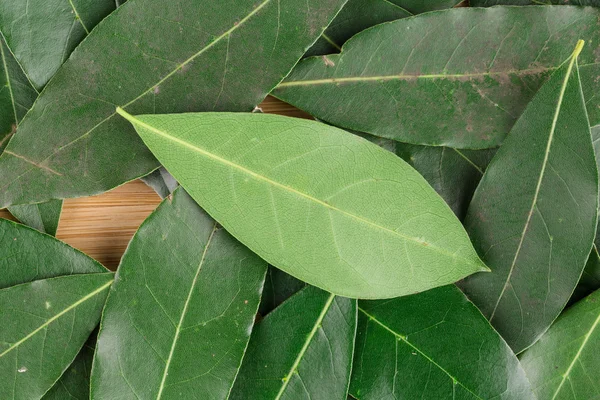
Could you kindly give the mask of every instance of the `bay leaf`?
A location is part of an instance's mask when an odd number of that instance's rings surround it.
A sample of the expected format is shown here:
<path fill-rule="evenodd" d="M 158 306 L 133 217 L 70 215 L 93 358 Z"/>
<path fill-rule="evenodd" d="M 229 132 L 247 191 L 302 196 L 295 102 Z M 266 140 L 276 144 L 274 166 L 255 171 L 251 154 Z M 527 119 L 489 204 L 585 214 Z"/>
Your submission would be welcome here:
<path fill-rule="evenodd" d="M 94 26 L 115 9 L 115 0 L 2 0 L 0 4 L 0 31 L 36 90 L 42 89 L 81 40 L 91 31 Z"/>
<path fill-rule="evenodd" d="M 91 399 L 140 398 L 226 398 L 232 386 L 251 333 L 266 273 L 266 264 L 223 230 L 180 188 L 173 195 L 162 202 L 155 212 L 146 219 L 132 240 L 119 266 L 114 287 L 109 296 L 103 314 L 91 379 Z"/>
<path fill-rule="evenodd" d="M 310 284 L 342 296 L 364 298 L 384 298 L 409 294 L 453 282 L 467 275 L 487 269 L 477 256 L 461 224 L 445 203 L 418 173 L 399 157 L 363 139 L 342 130 L 314 121 L 257 113 L 199 113 L 133 116 L 119 108 L 119 113 L 132 123 L 146 144 L 159 160 L 201 206 L 236 238 L 272 265 Z"/>
<path fill-rule="evenodd" d="M 305 283 L 282 271 L 274 267 L 269 266 L 265 280 L 265 284 L 259 308 L 259 314 L 265 316 L 293 295 L 305 287 Z"/>
<path fill-rule="evenodd" d="M 579 42 L 575 52 L 544 84 L 516 123 L 506 141 L 489 165 L 475 193 L 465 220 L 465 225 L 478 252 L 493 271 L 485 276 L 474 276 L 465 280 L 460 286 L 517 353 L 532 345 L 547 329 L 565 306 L 578 281 L 590 252 L 596 231 L 598 200 L 598 174 L 576 59 L 583 43 Z"/>
<path fill-rule="evenodd" d="M 405 9 L 414 14 L 424 13 L 425 12 L 446 9 L 453 7 L 460 3 L 463 0 L 388 0 L 391 2 Z"/>
<path fill-rule="evenodd" d="M 45 88 L 0 159 L 0 176 L 4 177 L 0 189 L 0 207 L 16 204 L 43 202 L 53 198 L 66 198 L 97 194 L 149 173 L 159 165 L 127 122 L 115 115 L 115 106 L 119 105 L 133 113 L 149 112 L 153 113 L 220 110 L 251 111 L 289 71 L 318 37 L 346 0 L 310 0 L 303 2 L 292 0 L 229 0 L 216 2 L 209 7 L 205 0 L 130 0 L 102 21 L 72 54 Z"/>
<path fill-rule="evenodd" d="M 43 203 L 33 204 L 17 205 L 9 207 L 10 213 L 21 222 L 44 233 L 55 236 L 57 231 L 63 204 L 62 200 L 51 200 Z"/>
<path fill-rule="evenodd" d="M 348 0 L 340 12 L 329 25 L 325 31 L 317 41 L 307 52 L 304 56 L 310 56 L 323 55 L 340 52 L 342 46 L 349 38 L 363 30 L 378 24 L 414 15 L 413 14 L 387 0 Z M 325 57 L 322 62 L 327 62 Z"/>
<path fill-rule="evenodd" d="M 476 308 L 455 286 L 451 285 L 434 289 L 423 293 L 384 301 L 359 301 L 358 326 L 350 393 L 358 399 L 449 399 L 533 399 L 533 394 L 527 378 L 516 357 L 508 346 Z"/>
<path fill-rule="evenodd" d="M 151 173 L 141 178 L 141 180 L 154 190 L 158 194 L 160 198 L 164 199 L 170 194 L 178 187 L 178 183 L 176 181 L 164 167 L 160 167 Z"/>
<path fill-rule="evenodd" d="M 274 92 L 274 96 L 307 112 L 321 120 L 341 127 L 414 144 L 480 149 L 499 145 L 547 77 L 566 60 L 578 39 L 588 39 L 590 44 L 582 52 L 580 59 L 581 76 L 592 125 L 600 123 L 599 97 L 594 95 L 600 90 L 600 64 L 596 61 L 600 46 L 600 9 L 560 6 L 557 7 L 459 8 L 425 14 L 379 25 L 356 35 L 344 45 L 341 54 L 328 56 L 328 62 L 315 58 L 308 58 L 300 62 Z"/>
<path fill-rule="evenodd" d="M 93 358 L 95 352 L 96 336 L 93 332 L 87 342 L 86 342 L 73 362 L 53 387 L 44 395 L 43 400 L 88 400 L 90 395 L 90 389 L 89 385 Z"/>
<path fill-rule="evenodd" d="M 600 368 L 598 355 L 600 351 L 600 291 L 596 291 L 567 310 L 557 320 L 541 339 L 521 356 L 521 362 L 539 399 L 551 399 L 555 400 L 570 399 L 591 399 L 600 397 L 600 388 L 597 384 L 600 380 Z"/>
<path fill-rule="evenodd" d="M 498 5 L 517 5 L 521 6 L 528 5 L 566 5 L 589 6 L 600 6 L 600 0 L 470 0 L 470 5 L 474 7 L 484 7 Z"/>
<path fill-rule="evenodd" d="M 69 275 L 35 281 L 0 289 L 0 369 L 0 399 L 39 399 L 48 391 L 71 363 L 99 320 L 108 290 L 113 281 L 113 272 Z"/>
<path fill-rule="evenodd" d="M 356 328 L 356 300 L 338 297 L 316 288 L 308 286 L 290 298 L 257 324 L 252 334 L 248 348 L 231 394 L 230 399 L 293 400 L 306 399 L 318 400 L 345 399 L 349 385 Z"/>

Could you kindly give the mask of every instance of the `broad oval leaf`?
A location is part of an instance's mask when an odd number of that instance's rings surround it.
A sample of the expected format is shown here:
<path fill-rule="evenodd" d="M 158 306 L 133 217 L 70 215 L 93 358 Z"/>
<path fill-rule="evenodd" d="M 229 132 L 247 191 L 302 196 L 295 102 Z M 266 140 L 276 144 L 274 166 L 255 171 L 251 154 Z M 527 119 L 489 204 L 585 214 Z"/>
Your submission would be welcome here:
<path fill-rule="evenodd" d="M 570 308 L 561 316 L 557 320 L 541 339 L 521 356 L 521 362 L 539 399 L 551 399 L 555 400 L 572 399 L 591 399 L 600 397 L 600 388 L 597 384 L 600 380 L 600 365 L 598 355 L 600 351 L 600 291 L 596 291 Z"/>
<path fill-rule="evenodd" d="M 208 4 L 205 0 L 130 0 L 102 21 L 73 53 L 45 88 L 0 159 L 0 207 L 16 204 L 41 202 L 54 198 L 63 198 L 97 194 L 149 173 L 157 167 L 157 163 L 130 126 L 115 114 L 115 106 L 119 105 L 133 113 L 226 110 L 251 111 L 289 71 L 344 4 L 346 0 L 311 0 L 299 2 L 295 0 L 226 0 Z"/>
<path fill-rule="evenodd" d="M 533 99 L 488 167 L 471 203 L 465 221 L 465 225 L 479 253 L 492 270 L 491 274 L 470 277 L 460 285 L 466 293 L 517 353 L 532 345 L 546 330 L 564 307 L 576 286 L 590 252 L 596 230 L 598 199 L 598 174 L 580 80 L 576 64 L 579 45 L 574 55 L 557 70 Z"/>
<path fill-rule="evenodd" d="M 594 96 L 600 89 L 600 66 L 595 58 L 600 49 L 600 9 L 557 6 L 553 7 L 461 8 L 429 13 L 376 26 L 358 34 L 345 44 L 340 55 L 330 55 L 326 64 L 319 58 L 309 58 L 300 62 L 286 79 L 272 94 L 322 120 L 338 126 L 410 143 L 475 149 L 493 147 L 500 144 L 535 93 L 551 73 L 563 63 L 579 38 L 589 39 L 590 44 L 581 54 L 580 65 L 591 122 L 595 125 L 600 122 L 600 97 Z"/>
<path fill-rule="evenodd" d="M 497 399 L 533 399 L 533 393 L 524 372 L 512 351 L 473 304 L 453 285 L 410 296 L 384 301 L 359 301 L 357 339 L 350 393 L 358 399 L 364 400 L 395 399 Z"/>
<path fill-rule="evenodd" d="M 252 334 L 245 357 L 231 394 L 231 399 L 292 400 L 306 399 L 315 400 L 345 399 L 347 394 L 351 369 L 357 318 L 356 300 L 339 297 L 309 286 L 297 293 L 272 312 L 256 326 Z"/>
<path fill-rule="evenodd" d="M 230 391 L 251 333 L 264 282 L 266 264 L 219 227 L 182 189 L 178 189 L 172 197 L 165 200 L 145 221 L 132 240 L 119 266 L 114 287 L 110 294 L 103 314 L 91 379 L 91 399 L 138 398 L 206 398 L 225 399 Z"/>
<path fill-rule="evenodd" d="M 304 281 L 338 295 L 362 298 L 381 298 L 405 295 L 453 282 L 467 275 L 487 269 L 476 254 L 461 224 L 448 207 L 420 175 L 401 159 L 362 138 L 318 122 L 265 114 L 237 113 L 202 113 L 132 116 L 119 109 L 122 115 L 133 123 L 143 140 L 159 160 L 201 206 L 239 240 L 271 264 Z"/>
<path fill-rule="evenodd" d="M 113 281 L 113 274 L 109 272 L 90 274 L 80 274 L 57 277 L 25 283 L 0 290 L 0 376 L 4 377 L 0 383 L 0 399 L 40 399 L 53 385 L 75 358 L 81 347 L 99 320 L 108 290 Z"/>
<path fill-rule="evenodd" d="M 351 37 L 361 31 L 377 24 L 411 16 L 413 14 L 387 0 L 349 0 L 317 41 L 307 52 L 305 56 L 325 55 L 339 52 L 343 44 Z M 327 62 L 327 58 L 323 58 L 323 62 Z"/>

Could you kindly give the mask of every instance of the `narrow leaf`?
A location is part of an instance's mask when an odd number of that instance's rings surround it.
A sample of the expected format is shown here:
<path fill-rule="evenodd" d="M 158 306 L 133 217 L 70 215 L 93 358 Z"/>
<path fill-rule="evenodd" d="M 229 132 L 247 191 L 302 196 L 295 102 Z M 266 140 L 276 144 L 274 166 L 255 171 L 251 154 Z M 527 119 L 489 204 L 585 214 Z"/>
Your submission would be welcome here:
<path fill-rule="evenodd" d="M 229 235 L 204 213 L 182 189 L 177 189 L 172 197 L 167 198 L 143 224 L 132 240 L 119 267 L 115 284 L 107 301 L 103 316 L 92 373 L 91 399 L 140 398 L 146 399 L 193 398 L 225 399 L 230 391 L 250 336 L 264 281 L 266 264 Z"/>
<path fill-rule="evenodd" d="M 325 55 L 339 52 L 342 46 L 349 38 L 363 30 L 378 24 L 410 16 L 413 14 L 387 0 L 349 0 L 317 41 L 307 52 L 305 56 Z"/>
<path fill-rule="evenodd" d="M 0 29 L 20 64 L 28 76 L 31 83 L 37 90 L 41 90 L 58 69 L 78 43 L 85 37 L 99 21 L 114 10 L 116 5 L 114 0 L 95 0 L 91 1 L 69 0 L 2 0 L 0 4 Z"/>
<path fill-rule="evenodd" d="M 351 394 L 362 400 L 391 398 L 398 399 L 443 399 L 532 399 L 533 395 L 525 374 L 511 350 L 472 303 L 454 286 L 447 286 L 419 294 L 386 301 L 359 301 L 358 327 L 354 365 L 350 390 Z"/>
<path fill-rule="evenodd" d="M 221 110 L 250 111 L 283 79 L 308 47 L 315 41 L 346 0 L 280 0 L 240 1 L 236 0 L 218 1 L 208 8 L 206 0 L 130 0 L 102 21 L 73 53 L 46 87 L 34 106 L 20 125 L 18 133 L 0 158 L 0 208 L 15 204 L 43 202 L 53 198 L 67 198 L 101 193 L 128 181 L 148 174 L 159 165 L 129 125 L 115 114 L 115 106 L 119 105 L 134 113 L 153 113 Z M 31 147 L 33 139 L 39 144 Z"/>
<path fill-rule="evenodd" d="M 579 38 L 588 39 L 590 44 L 581 54 L 581 74 L 592 125 L 600 123 L 600 97 L 594 95 L 600 90 L 600 65 L 596 60 L 600 47 L 600 9 L 562 6 L 558 7 L 462 8 L 430 13 L 379 25 L 358 34 L 345 44 L 340 55 L 329 55 L 327 64 L 318 58 L 309 58 L 300 62 L 286 79 L 272 94 L 320 119 L 341 127 L 414 144 L 480 149 L 499 145 L 536 92 L 551 73 L 563 63 Z"/>
<path fill-rule="evenodd" d="M 0 290 L 0 366 L 0 399 L 39 399 L 54 384 L 74 359 L 90 333 L 95 327 L 100 316 L 108 290 L 113 280 L 113 273 L 79 274 L 29 282 Z"/>
<path fill-rule="evenodd" d="M 277 400 L 322 399 L 345 399 L 349 385 L 356 326 L 356 300 L 338 297 L 313 287 L 307 287 L 292 297 L 271 313 L 255 327 L 245 357 L 230 398 L 242 400 L 251 399 Z"/>
<path fill-rule="evenodd" d="M 423 178 L 400 158 L 361 138 L 336 128 L 312 121 L 265 114 L 239 113 L 201 113 L 134 116 L 118 111 L 133 124 L 148 147 L 198 203 L 234 236 L 269 263 L 306 282 L 338 295 L 362 298 L 383 298 L 405 295 L 453 282 L 467 275 L 487 269 L 477 256 L 461 224 L 441 198 L 435 193 Z"/>
<path fill-rule="evenodd" d="M 522 364 L 539 399 L 550 399 L 554 400 L 571 399 L 591 399 L 600 397 L 600 388 L 597 384 L 600 380 L 600 368 L 598 355 L 600 351 L 600 290 L 592 294 L 566 311 L 537 343 L 524 353 L 521 359 Z"/>
<path fill-rule="evenodd" d="M 598 199 L 598 174 L 576 59 L 583 43 L 580 42 L 572 56 L 552 76 L 533 99 L 488 167 L 469 207 L 465 225 L 477 249 L 493 272 L 484 276 L 475 276 L 464 281 L 461 286 L 468 295 L 517 353 L 530 346 L 544 333 L 566 304 L 580 277 L 591 249 L 596 230 Z"/>

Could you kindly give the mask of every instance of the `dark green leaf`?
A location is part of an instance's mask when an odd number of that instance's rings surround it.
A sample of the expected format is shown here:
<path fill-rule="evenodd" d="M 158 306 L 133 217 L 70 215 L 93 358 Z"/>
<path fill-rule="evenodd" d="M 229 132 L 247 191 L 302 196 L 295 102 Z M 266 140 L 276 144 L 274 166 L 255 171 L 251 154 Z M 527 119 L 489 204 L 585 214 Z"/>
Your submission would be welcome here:
<path fill-rule="evenodd" d="M 71 52 L 93 27 L 107 15 L 114 10 L 116 5 L 114 0 L 10 0 L 0 2 L 0 29 L 20 64 L 37 90 L 41 89 L 55 73 Z"/>
<path fill-rule="evenodd" d="M 52 388 L 44 395 L 43 400 L 88 400 L 90 397 L 90 390 L 89 386 L 90 380 L 92 363 L 95 350 L 96 338 L 96 334 L 92 333 L 90 337 L 81 350 L 73 362 Z"/>
<path fill-rule="evenodd" d="M 463 0 L 388 0 L 391 2 L 405 9 L 414 14 L 417 14 L 429 11 L 440 10 L 449 8 L 453 7 Z"/>
<path fill-rule="evenodd" d="M 157 208 L 142 225 L 132 240 L 119 267 L 114 287 L 109 296 L 103 315 L 91 380 L 91 399 L 137 398 L 147 399 L 174 398 L 225 399 L 231 388 L 249 339 L 264 282 L 266 264 L 229 235 L 204 213 L 182 189 L 178 189 Z"/>
<path fill-rule="evenodd" d="M 140 179 L 154 190 L 159 196 L 163 199 L 173 192 L 178 186 L 178 184 L 175 180 L 170 174 L 164 167 L 160 167 L 151 173 Z"/>
<path fill-rule="evenodd" d="M 569 305 L 573 304 L 597 290 L 600 289 L 600 257 L 596 245 L 594 245 L 587 261 L 585 268 L 574 292 L 569 300 Z"/>
<path fill-rule="evenodd" d="M 205 0 L 130 0 L 102 21 L 73 53 L 42 93 L 0 159 L 0 207 L 16 204 L 41 202 L 54 198 L 63 198 L 97 194 L 149 173 L 159 165 L 126 121 L 115 115 L 115 106 L 119 105 L 134 113 L 224 110 L 251 111 L 289 71 L 321 33 L 346 0 L 271 0 L 253 1 L 226 0 L 208 4 Z"/>
<path fill-rule="evenodd" d="M 474 7 L 483 7 L 497 5 L 521 5 L 519 6 L 528 5 L 569 5 L 592 6 L 600 6 L 600 0 L 470 0 L 470 5 Z"/>
<path fill-rule="evenodd" d="M 567 59 L 577 40 L 581 38 L 590 41 L 580 56 L 581 77 L 592 124 L 600 123 L 600 96 L 595 96 L 600 90 L 600 65 L 596 60 L 600 47 L 600 9 L 561 6 L 559 7 L 461 8 L 425 14 L 376 26 L 355 36 L 345 44 L 341 55 L 329 55 L 327 64 L 321 58 L 309 58 L 300 62 L 286 79 L 273 93 L 277 97 L 308 112 L 320 119 L 341 127 L 414 144 L 439 145 L 460 148 L 488 148 L 500 144 L 537 90 L 552 72 Z"/>
<path fill-rule="evenodd" d="M 263 316 L 265 316 L 294 294 L 306 286 L 305 283 L 282 271 L 274 267 L 270 266 L 266 274 L 265 284 L 259 308 L 259 313 Z"/>
<path fill-rule="evenodd" d="M 55 236 L 57 231 L 62 208 L 63 204 L 62 200 L 51 200 L 47 202 L 37 204 L 21 205 L 16 205 L 9 208 L 10 213 L 20 221 L 25 224 L 44 233 Z"/>
<path fill-rule="evenodd" d="M 531 345 L 544 333 L 566 304 L 580 277 L 591 249 L 596 230 L 598 199 L 598 174 L 576 61 L 580 43 L 573 56 L 558 69 L 535 96 L 488 167 L 469 207 L 465 225 L 479 253 L 492 269 L 493 273 L 470 277 L 460 285 L 483 313 L 517 353 Z"/>
<path fill-rule="evenodd" d="M 69 275 L 25 283 L 0 290 L 0 377 L 0 399 L 40 399 L 54 384 L 73 360 L 99 320 L 108 290 L 113 281 L 113 273 L 102 273 Z"/>
<path fill-rule="evenodd" d="M 231 394 L 231 399 L 292 400 L 308 399 L 316 400 L 345 399 L 349 385 L 356 328 L 356 300 L 338 297 L 310 286 L 297 293 L 271 313 L 255 327 L 242 365 Z"/>
<path fill-rule="evenodd" d="M 472 303 L 454 286 L 447 286 L 419 294 L 385 301 L 359 301 L 358 326 L 354 364 L 350 389 L 351 394 L 362 400 L 397 399 L 533 399 L 531 389 L 524 372 L 511 350 Z"/>
<path fill-rule="evenodd" d="M 147 146 L 199 204 L 234 236 L 269 263 L 306 282 L 339 295 L 362 298 L 384 298 L 409 294 L 453 282 L 467 275 L 487 269 L 477 256 L 461 224 L 444 202 L 418 173 L 400 158 L 361 138 L 336 128 L 314 121 L 257 113 L 200 113 L 132 116 L 119 109 L 122 115 L 133 123 Z"/>
<path fill-rule="evenodd" d="M 567 400 L 578 399 L 595 399 L 600 398 L 600 359 L 598 355 L 600 351 L 600 290 L 592 294 L 566 311 L 537 343 L 521 356 L 521 362 L 539 399 Z"/>
<path fill-rule="evenodd" d="M 313 46 L 308 51 L 304 56 L 310 56 L 330 54 L 339 52 L 342 46 L 349 38 L 363 30 L 377 24 L 411 16 L 411 13 L 387 0 L 349 0 L 340 12 Z M 325 57 L 323 62 L 327 62 Z"/>

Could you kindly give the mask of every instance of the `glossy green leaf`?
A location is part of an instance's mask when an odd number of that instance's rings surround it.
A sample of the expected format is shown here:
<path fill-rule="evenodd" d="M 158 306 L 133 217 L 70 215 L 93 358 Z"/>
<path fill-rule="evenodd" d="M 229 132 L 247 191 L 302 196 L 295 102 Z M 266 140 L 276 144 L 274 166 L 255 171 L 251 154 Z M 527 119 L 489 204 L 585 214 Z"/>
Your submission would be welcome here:
<path fill-rule="evenodd" d="M 251 333 L 264 282 L 267 264 L 244 247 L 213 221 L 181 188 L 171 197 L 167 198 L 143 224 L 132 240 L 119 267 L 114 287 L 110 294 L 103 314 L 91 379 L 91 399 L 136 399 L 205 398 L 226 399 L 233 383 Z"/>
<path fill-rule="evenodd" d="M 84 345 L 73 362 L 52 388 L 44 395 L 43 400 L 88 400 L 90 395 L 90 380 L 92 363 L 95 350 L 96 336 L 93 332 L 89 339 Z"/>
<path fill-rule="evenodd" d="M 441 198 L 436 194 L 422 177 L 400 158 L 359 137 L 318 122 L 274 115 L 245 113 L 201 113 L 134 116 L 118 111 L 133 124 L 148 147 L 198 203 L 234 236 L 269 263 L 306 282 L 338 295 L 362 298 L 383 298 L 409 294 L 456 281 L 462 277 L 486 269 L 476 254 L 461 224 Z"/>
<path fill-rule="evenodd" d="M 600 6 L 600 0 L 470 0 L 470 5 L 474 7 L 484 7 L 498 5 L 521 5 L 519 6 L 528 5 L 567 5 L 590 6 Z"/>
<path fill-rule="evenodd" d="M 539 399 L 565 400 L 578 399 L 595 399 L 600 397 L 600 360 L 598 356 L 600 352 L 600 291 L 597 291 L 567 310 L 538 342 L 522 355 L 521 362 Z"/>
<path fill-rule="evenodd" d="M 484 172 L 495 153 L 497 149 L 473 150 L 458 149 L 452 148 L 414 145 L 364 134 L 363 137 L 401 157 L 420 173 L 435 190 L 443 198 L 460 220 L 464 219 L 469 204 L 473 194 Z"/>
<path fill-rule="evenodd" d="M 414 14 L 417 14 L 425 12 L 445 9 L 453 7 L 461 2 L 463 0 L 388 0 L 391 2 L 405 9 Z"/>
<path fill-rule="evenodd" d="M 326 30 L 312 47 L 308 51 L 305 56 L 325 55 L 339 52 L 342 46 L 349 38 L 363 30 L 378 24 L 410 16 L 413 14 L 387 0 L 349 0 L 340 12 L 329 25 Z M 327 59 L 323 59 L 325 63 Z"/>
<path fill-rule="evenodd" d="M 35 281 L 14 286 L 0 290 L 0 374 L 3 378 L 0 382 L 0 399 L 39 399 L 58 379 L 76 356 L 85 341 L 98 322 L 108 290 L 113 281 L 113 274 L 109 272 L 90 274 L 77 274 Z"/>
<path fill-rule="evenodd" d="M 164 167 L 160 167 L 148 175 L 140 179 L 154 190 L 162 199 L 166 198 L 170 194 L 178 187 L 178 183 L 176 181 Z"/>
<path fill-rule="evenodd" d="M 580 277 L 591 249 L 596 230 L 598 199 L 598 174 L 580 80 L 576 64 L 579 44 L 574 55 L 557 70 L 533 99 L 488 167 L 469 207 L 465 225 L 479 253 L 492 270 L 491 274 L 469 277 L 460 286 L 517 353 L 531 345 L 544 333 L 566 304 Z"/>
<path fill-rule="evenodd" d="M 315 400 L 345 399 L 349 385 L 357 317 L 356 300 L 338 297 L 316 288 L 308 286 L 285 302 L 258 324 L 253 331 L 248 348 L 230 397 L 231 399 L 292 400 L 308 399 Z"/>
<path fill-rule="evenodd" d="M 249 1 L 230 0 L 208 3 L 204 0 L 130 0 L 102 21 L 73 53 L 45 88 L 0 159 L 0 207 L 17 204 L 42 202 L 54 198 L 65 198 L 96 194 L 152 172 L 159 165 L 126 121 L 115 115 L 115 106 L 119 105 L 133 113 L 141 113 L 224 110 L 233 111 L 251 111 L 290 70 L 338 12 L 346 0 L 275 0 Z M 38 145 L 30 146 L 33 139 Z"/>
<path fill-rule="evenodd" d="M 107 15 L 114 10 L 116 5 L 114 0 L 2 0 L 0 4 L 0 30 L 6 39 L 10 47 L 35 88 L 39 91 L 48 82 L 78 43 L 91 31 L 93 27 Z"/>
<path fill-rule="evenodd" d="M 592 124 L 600 123 L 600 96 L 594 95 L 600 91 L 600 65 L 596 60 L 600 47 L 600 9 L 561 6 L 559 7 L 461 8 L 425 14 L 376 26 L 358 34 L 346 43 L 340 55 L 329 55 L 327 64 L 320 58 L 308 58 L 300 62 L 286 79 L 272 94 L 324 121 L 341 127 L 414 144 L 447 146 L 458 148 L 489 148 L 500 144 L 538 89 L 552 72 L 567 59 L 578 38 L 589 42 L 580 57 L 581 77 Z"/>
<path fill-rule="evenodd" d="M 49 200 L 51 201 L 37 204 L 17 205 L 9 208 L 10 213 L 20 221 L 25 224 L 44 233 L 54 236 L 57 231 L 63 204 L 62 200 Z"/>
<path fill-rule="evenodd" d="M 400 399 L 533 399 L 531 387 L 515 355 L 478 310 L 456 287 L 452 285 L 410 296 L 384 301 L 359 301 L 357 341 L 350 393 L 359 400 Z"/>
<path fill-rule="evenodd" d="M 274 267 L 270 266 L 265 279 L 265 284 L 259 308 L 259 314 L 265 316 L 281 304 L 290 297 L 305 287 L 305 283 L 282 271 Z"/>

